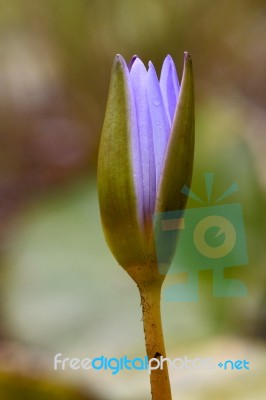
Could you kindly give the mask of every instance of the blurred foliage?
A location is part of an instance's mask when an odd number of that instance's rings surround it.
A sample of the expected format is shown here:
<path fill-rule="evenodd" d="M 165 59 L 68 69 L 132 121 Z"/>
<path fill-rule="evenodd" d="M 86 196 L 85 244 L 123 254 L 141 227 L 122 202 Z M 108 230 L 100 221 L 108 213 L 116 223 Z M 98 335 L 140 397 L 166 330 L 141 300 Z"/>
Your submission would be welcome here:
<path fill-rule="evenodd" d="M 43 380 L 35 378 L 23 376 L 23 375 L 7 373 L 0 373 L 0 395 L 2 399 L 7 400 L 37 400 L 35 399 L 44 400 L 98 400 L 100 399 L 93 396 L 82 394 L 78 391 L 72 388 L 68 388 L 64 386 L 55 383 L 48 380 Z"/>
<path fill-rule="evenodd" d="M 183 51 L 190 51 L 194 62 L 196 101 L 196 146 L 193 190 L 204 198 L 203 173 L 215 172 L 214 198 L 218 196 L 235 180 L 241 190 L 229 198 L 228 202 L 241 202 L 243 207 L 250 265 L 226 270 L 225 275 L 245 280 L 250 293 L 245 299 L 213 299 L 211 292 L 212 274 L 202 274 L 200 282 L 200 301 L 196 304 L 163 303 L 166 335 L 169 339 L 169 352 L 175 356 L 177 341 L 188 354 L 193 342 L 199 351 L 218 353 L 223 339 L 207 349 L 200 341 L 218 334 L 237 335 L 238 341 L 247 340 L 237 355 L 247 351 L 258 365 L 262 365 L 259 355 L 265 356 L 265 346 L 255 352 L 254 338 L 266 339 L 266 285 L 264 240 L 266 236 L 265 201 L 266 176 L 265 171 L 265 106 L 266 94 L 264 86 L 265 66 L 266 5 L 264 0 L 227 0 L 214 2 L 210 0 L 64 0 L 0 0 L 0 274 L 1 278 L 0 329 L 0 350 L 11 338 L 48 352 L 62 350 L 84 356 L 84 349 L 97 357 L 100 352 L 108 355 L 144 352 L 142 331 L 136 291 L 124 272 L 116 266 L 103 240 L 98 213 L 95 176 L 99 138 L 104 114 L 113 57 L 119 52 L 128 60 L 136 53 L 146 62 L 152 59 L 158 71 L 166 54 L 171 53 L 181 73 Z M 141 398 L 143 391 L 137 392 L 137 387 L 145 388 L 147 378 L 136 375 L 94 377 L 94 387 L 116 399 Z M 252 394 L 252 381 L 247 379 L 245 397 L 240 389 L 235 392 L 233 382 L 228 382 L 228 391 L 223 392 L 218 381 L 208 391 L 209 379 L 194 397 L 187 379 L 177 381 L 183 399 L 218 398 L 218 393 L 234 398 L 257 399 L 263 391 L 262 378 L 258 374 L 257 391 Z M 12 387 L 14 399 L 42 398 L 40 383 L 9 375 L 0 375 L 0 397 L 7 399 Z M 59 390 L 57 398 L 67 398 L 68 394 Z M 80 382 L 84 379 L 77 375 L 72 379 Z M 177 278 L 168 276 L 166 284 Z M 53 390 L 46 395 L 53 399 Z"/>

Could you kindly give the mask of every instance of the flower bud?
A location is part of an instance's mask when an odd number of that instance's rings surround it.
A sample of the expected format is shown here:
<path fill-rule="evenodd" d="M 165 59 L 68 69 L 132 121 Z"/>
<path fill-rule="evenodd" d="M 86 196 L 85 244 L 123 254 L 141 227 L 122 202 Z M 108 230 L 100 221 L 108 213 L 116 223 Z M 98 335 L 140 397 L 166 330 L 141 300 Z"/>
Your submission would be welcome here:
<path fill-rule="evenodd" d="M 181 191 L 184 185 L 190 186 L 192 174 L 194 143 L 194 98 L 192 64 L 189 54 L 185 53 L 183 74 L 181 84 L 179 83 L 174 63 L 170 55 L 165 58 L 159 80 L 151 61 L 148 70 L 137 56 L 133 58 L 129 68 L 122 56 L 117 55 L 114 61 L 106 112 L 101 139 L 98 162 L 98 193 L 102 224 L 107 242 L 118 263 L 129 272 L 137 266 L 153 272 L 157 265 L 154 235 L 154 218 L 158 213 L 185 209 L 186 197 Z"/>

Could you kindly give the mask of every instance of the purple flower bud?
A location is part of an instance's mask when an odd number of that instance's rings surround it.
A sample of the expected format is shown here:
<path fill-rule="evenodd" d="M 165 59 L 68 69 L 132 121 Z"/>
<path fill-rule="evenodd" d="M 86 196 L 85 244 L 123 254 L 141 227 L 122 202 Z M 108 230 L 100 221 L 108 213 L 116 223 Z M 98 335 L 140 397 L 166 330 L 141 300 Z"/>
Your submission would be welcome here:
<path fill-rule="evenodd" d="M 149 62 L 148 69 L 136 55 L 128 66 L 122 56 L 117 55 L 114 64 L 107 107 L 100 148 L 98 166 L 98 186 L 101 217 L 107 241 L 114 255 L 123 267 L 136 264 L 140 265 L 147 262 L 147 256 L 156 259 L 153 240 L 153 220 L 155 212 L 160 212 L 184 208 L 186 200 L 181 191 L 183 184 L 189 186 L 192 172 L 194 141 L 194 105 L 192 68 L 190 56 L 185 52 L 184 71 L 180 87 L 174 63 L 169 55 L 165 58 L 159 80 L 152 62 Z"/>

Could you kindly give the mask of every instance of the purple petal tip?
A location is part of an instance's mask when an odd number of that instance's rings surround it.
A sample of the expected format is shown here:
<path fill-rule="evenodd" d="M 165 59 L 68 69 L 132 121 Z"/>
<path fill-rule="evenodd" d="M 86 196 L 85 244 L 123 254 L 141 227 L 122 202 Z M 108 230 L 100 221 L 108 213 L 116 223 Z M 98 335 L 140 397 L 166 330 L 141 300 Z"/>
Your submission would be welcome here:
<path fill-rule="evenodd" d="M 130 71 L 133 65 L 136 60 L 136 59 L 140 58 L 136 55 L 133 55 L 133 56 L 130 61 L 128 65 L 128 67 L 129 71 Z"/>

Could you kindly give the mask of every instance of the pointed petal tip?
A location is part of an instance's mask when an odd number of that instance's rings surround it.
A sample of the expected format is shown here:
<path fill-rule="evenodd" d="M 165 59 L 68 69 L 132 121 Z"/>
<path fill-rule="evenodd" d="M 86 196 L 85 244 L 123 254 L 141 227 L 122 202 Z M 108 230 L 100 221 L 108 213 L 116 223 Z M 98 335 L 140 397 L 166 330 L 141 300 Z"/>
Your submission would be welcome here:
<path fill-rule="evenodd" d="M 169 54 L 167 54 L 164 61 L 166 60 L 173 61 L 172 56 Z"/>
<path fill-rule="evenodd" d="M 192 61 L 191 57 L 189 52 L 185 51 L 184 54 L 184 60 L 185 62 L 188 61 L 186 62 Z"/>
<path fill-rule="evenodd" d="M 184 52 L 184 71 L 185 69 L 190 70 L 192 70 L 192 59 L 190 55 L 190 53 L 186 52 Z"/>
<path fill-rule="evenodd" d="M 124 58 L 120 54 L 116 54 L 115 58 L 114 59 L 114 64 L 115 68 L 117 66 L 121 66 L 123 68 L 129 69 L 128 68 L 127 64 Z"/>
<path fill-rule="evenodd" d="M 149 60 L 148 67 L 148 71 L 149 75 L 152 74 L 154 74 L 157 78 L 158 79 L 157 73 L 153 63 L 150 61 Z"/>
<path fill-rule="evenodd" d="M 136 71 L 136 69 L 142 72 L 142 73 L 145 72 L 147 73 L 147 69 L 145 65 L 139 57 L 136 57 L 134 60 L 133 64 L 131 66 L 130 71 L 130 75 L 132 75 L 132 71 Z"/>
<path fill-rule="evenodd" d="M 114 61 L 119 61 L 124 60 L 122 56 L 120 54 L 116 54 L 115 57 Z"/>
<path fill-rule="evenodd" d="M 131 59 L 129 63 L 128 64 L 129 71 L 131 70 L 133 65 L 138 58 L 139 60 L 139 57 L 135 54 L 134 54 Z"/>
<path fill-rule="evenodd" d="M 172 56 L 171 58 L 170 54 L 167 54 L 163 61 L 162 66 L 161 73 L 162 71 L 162 69 L 167 67 L 168 69 L 170 64 L 171 65 L 173 63 Z"/>

